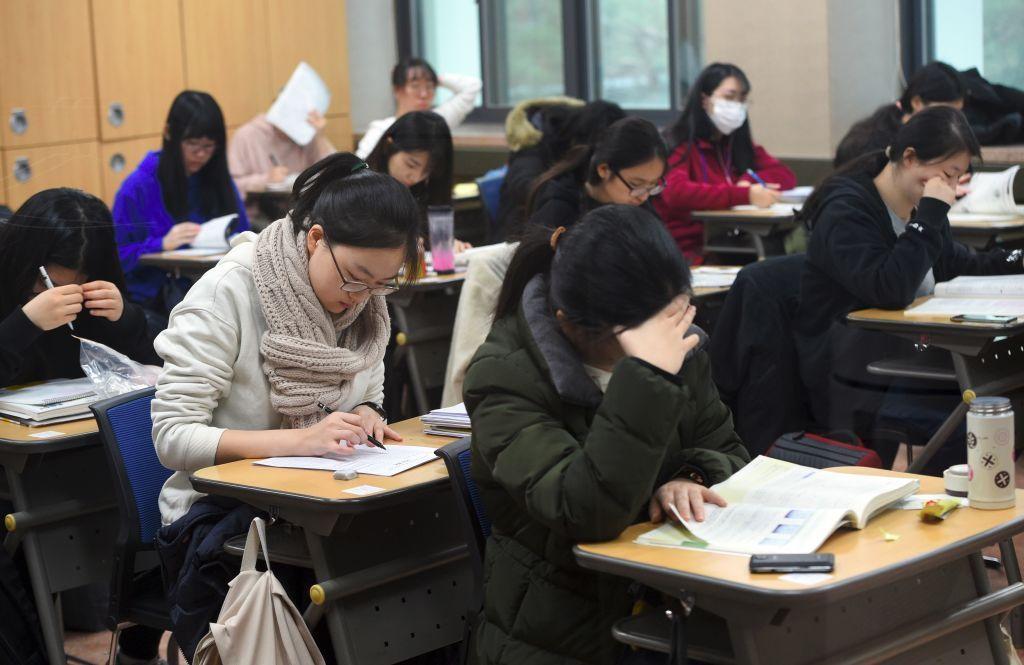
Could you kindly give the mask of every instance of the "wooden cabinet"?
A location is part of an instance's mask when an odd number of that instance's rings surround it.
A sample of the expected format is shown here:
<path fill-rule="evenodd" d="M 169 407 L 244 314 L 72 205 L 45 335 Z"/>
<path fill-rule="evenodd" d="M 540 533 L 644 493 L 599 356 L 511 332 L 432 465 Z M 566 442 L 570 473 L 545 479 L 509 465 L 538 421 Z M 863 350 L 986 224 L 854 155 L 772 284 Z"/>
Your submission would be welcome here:
<path fill-rule="evenodd" d="M 102 197 L 107 204 L 112 206 L 116 193 L 122 182 L 128 175 L 134 171 L 148 151 L 160 149 L 162 144 L 162 136 L 158 134 L 152 136 L 123 141 L 101 143 L 100 149 L 100 173 L 102 185 Z"/>
<path fill-rule="evenodd" d="M 95 48 L 96 73 L 98 96 L 98 120 L 102 138 L 107 141 L 162 133 L 170 103 L 185 86 L 180 3 L 163 0 L 91 0 Z"/>
<path fill-rule="evenodd" d="M 352 125 L 350 116 L 346 114 L 328 114 L 326 117 L 327 121 L 327 125 L 324 131 L 328 138 L 338 151 L 352 151 L 354 148 Z"/>
<path fill-rule="evenodd" d="M 98 141 L 27 148 L 9 147 L 0 152 L 3 156 L 3 168 L 6 186 L 6 204 L 14 210 L 32 195 L 45 189 L 56 187 L 74 187 L 95 195 L 101 196 L 98 164 L 99 156 Z"/>
<path fill-rule="evenodd" d="M 245 123 L 255 115 L 266 110 L 274 98 L 270 93 L 267 10 L 265 1 L 243 0 L 182 0 L 182 21 L 185 51 L 186 83 L 188 88 L 210 92 L 218 102 L 224 114 L 228 125 L 235 126 Z M 296 34 L 289 37 L 301 43 L 305 40 L 305 36 Z"/>
<path fill-rule="evenodd" d="M 0 118 L 2 122 L 3 144 L 8 147 L 51 144 L 60 142 L 93 139 L 97 138 L 96 102 L 89 3 L 83 0 L 0 1 Z"/>
<path fill-rule="evenodd" d="M 268 0 L 269 51 L 270 59 L 270 99 L 274 98 L 300 61 L 305 61 L 317 71 L 330 89 L 332 96 L 329 113 L 350 113 L 349 73 L 345 2 L 341 0 Z"/>

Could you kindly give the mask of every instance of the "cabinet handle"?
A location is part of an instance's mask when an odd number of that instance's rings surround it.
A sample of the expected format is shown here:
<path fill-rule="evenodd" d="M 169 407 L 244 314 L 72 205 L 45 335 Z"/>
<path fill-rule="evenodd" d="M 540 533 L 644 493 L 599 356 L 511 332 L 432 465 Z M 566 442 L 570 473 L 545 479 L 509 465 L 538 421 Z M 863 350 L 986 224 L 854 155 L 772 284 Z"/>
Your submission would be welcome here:
<path fill-rule="evenodd" d="M 9 119 L 9 124 L 11 129 L 14 134 L 19 135 L 23 134 L 27 131 L 28 123 L 26 112 L 24 108 L 12 108 Z"/>
<path fill-rule="evenodd" d="M 120 173 L 125 169 L 126 163 L 125 157 L 120 153 L 116 153 L 111 156 L 109 163 L 110 169 L 115 173 Z"/>
<path fill-rule="evenodd" d="M 30 180 L 32 175 L 32 171 L 28 157 L 20 157 L 15 159 L 14 166 L 14 176 L 17 182 L 24 183 Z"/>
<path fill-rule="evenodd" d="M 120 127 L 124 121 L 124 110 L 123 105 L 119 102 L 113 102 L 108 107 L 107 120 L 114 127 Z"/>

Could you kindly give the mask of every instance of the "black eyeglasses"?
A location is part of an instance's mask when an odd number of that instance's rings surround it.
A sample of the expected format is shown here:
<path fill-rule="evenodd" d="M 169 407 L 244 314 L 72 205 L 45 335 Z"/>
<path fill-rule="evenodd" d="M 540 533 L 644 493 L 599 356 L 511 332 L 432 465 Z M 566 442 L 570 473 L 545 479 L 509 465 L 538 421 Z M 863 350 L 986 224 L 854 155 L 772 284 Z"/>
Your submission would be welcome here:
<path fill-rule="evenodd" d="M 665 181 L 664 177 L 659 178 L 658 182 L 654 186 L 649 186 L 636 187 L 627 182 L 618 171 L 613 171 L 614 175 L 629 189 L 629 193 L 631 197 L 639 198 L 645 196 L 655 196 L 661 193 L 665 188 Z"/>
<path fill-rule="evenodd" d="M 368 290 L 371 296 L 386 296 L 394 293 L 398 291 L 400 287 L 396 284 L 392 284 L 376 287 L 372 287 L 362 282 L 346 280 L 334 255 L 329 242 L 324 239 L 324 245 L 332 259 L 341 282 L 340 287 L 341 290 L 348 293 L 361 293 Z"/>

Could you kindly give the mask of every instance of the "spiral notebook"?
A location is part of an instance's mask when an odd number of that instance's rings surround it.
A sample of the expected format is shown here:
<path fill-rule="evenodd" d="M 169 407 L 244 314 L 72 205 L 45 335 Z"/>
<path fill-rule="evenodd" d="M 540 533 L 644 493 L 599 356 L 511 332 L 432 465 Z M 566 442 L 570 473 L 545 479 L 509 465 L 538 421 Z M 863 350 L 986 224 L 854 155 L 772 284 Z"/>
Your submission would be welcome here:
<path fill-rule="evenodd" d="M 55 380 L 0 389 L 0 416 L 28 425 L 50 424 L 90 416 L 90 405 L 98 399 L 91 381 L 87 378 Z"/>

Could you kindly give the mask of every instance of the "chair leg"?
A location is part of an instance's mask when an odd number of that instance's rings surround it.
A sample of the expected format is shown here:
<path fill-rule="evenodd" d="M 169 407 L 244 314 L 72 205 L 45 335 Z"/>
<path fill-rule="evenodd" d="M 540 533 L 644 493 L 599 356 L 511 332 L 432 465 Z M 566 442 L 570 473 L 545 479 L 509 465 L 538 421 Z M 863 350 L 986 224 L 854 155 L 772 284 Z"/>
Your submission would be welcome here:
<path fill-rule="evenodd" d="M 112 634 L 108 657 L 108 665 L 116 665 L 117 651 L 118 640 L 123 628 L 130 626 L 132 624 L 126 623 L 124 624 L 118 624 Z"/>

